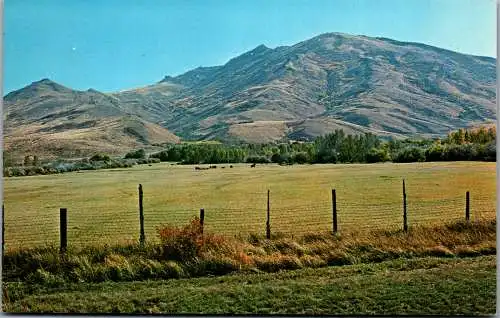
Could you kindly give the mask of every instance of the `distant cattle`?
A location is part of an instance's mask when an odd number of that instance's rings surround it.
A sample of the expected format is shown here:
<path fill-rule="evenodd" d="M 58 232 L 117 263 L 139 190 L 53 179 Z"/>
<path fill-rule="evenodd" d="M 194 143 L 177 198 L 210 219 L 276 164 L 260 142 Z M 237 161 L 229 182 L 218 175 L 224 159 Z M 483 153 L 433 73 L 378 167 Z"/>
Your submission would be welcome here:
<path fill-rule="evenodd" d="M 225 169 L 225 166 L 222 166 L 221 169 Z"/>
<path fill-rule="evenodd" d="M 230 164 L 230 168 L 233 168 L 232 164 L 231 166 Z"/>
<path fill-rule="evenodd" d="M 251 166 L 251 168 L 256 167 L 256 163 L 253 163 Z"/>
<path fill-rule="evenodd" d="M 201 167 L 195 166 L 195 170 L 206 170 L 211 169 L 209 167 L 203 168 L 205 167 Z"/>

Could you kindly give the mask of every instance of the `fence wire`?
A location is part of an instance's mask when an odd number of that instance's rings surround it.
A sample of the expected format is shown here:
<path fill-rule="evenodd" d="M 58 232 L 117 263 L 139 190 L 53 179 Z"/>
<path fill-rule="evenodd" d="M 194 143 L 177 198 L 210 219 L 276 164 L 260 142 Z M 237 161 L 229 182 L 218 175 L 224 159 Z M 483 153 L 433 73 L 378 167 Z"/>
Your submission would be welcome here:
<path fill-rule="evenodd" d="M 164 225 L 180 226 L 185 225 L 200 214 L 201 207 L 205 212 L 204 222 L 206 231 L 226 235 L 243 235 L 254 234 L 265 235 L 266 231 L 268 196 L 267 191 L 248 193 L 246 199 L 239 202 L 221 199 L 217 204 L 196 207 L 157 205 L 144 205 L 144 225 L 147 241 L 157 240 L 157 229 Z M 120 213 L 100 211 L 99 207 L 88 206 L 85 210 L 74 210 L 68 207 L 68 223 L 67 228 L 68 244 L 74 246 L 98 244 L 116 244 L 138 240 L 140 229 L 138 205 L 130 206 L 120 203 Z M 270 193 L 269 202 L 270 227 L 272 233 L 297 234 L 333 230 L 332 220 L 334 212 L 332 198 L 325 195 L 324 200 L 309 201 L 302 197 L 290 199 L 290 195 L 276 191 Z M 338 231 L 358 230 L 391 229 L 403 227 L 403 196 L 375 198 L 368 193 L 364 196 L 343 198 L 338 192 L 336 204 Z M 60 233 L 59 222 L 59 211 L 55 209 L 49 213 L 42 213 L 27 217 L 21 213 L 10 212 L 9 207 L 5 206 L 5 229 L 6 246 L 15 248 L 48 245 L 58 245 Z M 464 196 L 436 197 L 426 197 L 418 193 L 407 196 L 406 208 L 408 225 L 428 225 L 465 219 L 466 200 Z M 482 194 L 470 196 L 470 216 L 472 220 L 496 217 L 496 198 Z"/>

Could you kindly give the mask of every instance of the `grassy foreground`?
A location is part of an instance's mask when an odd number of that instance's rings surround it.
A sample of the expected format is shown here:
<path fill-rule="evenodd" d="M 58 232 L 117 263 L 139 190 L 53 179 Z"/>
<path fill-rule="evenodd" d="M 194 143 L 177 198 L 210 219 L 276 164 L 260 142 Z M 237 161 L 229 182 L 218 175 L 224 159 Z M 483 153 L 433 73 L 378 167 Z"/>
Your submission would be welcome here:
<path fill-rule="evenodd" d="M 477 258 L 447 259 L 430 257 L 417 259 L 400 259 L 374 264 L 366 264 L 316 269 L 304 269 L 267 274 L 242 274 L 219 277 L 183 279 L 161 281 L 88 283 L 70 284 L 58 287 L 20 283 L 6 283 L 4 287 L 3 310 L 8 312 L 57 313 L 166 313 L 190 314 L 194 313 L 209 314 L 334 314 L 347 315 L 354 314 L 401 315 L 405 314 L 418 315 L 491 315 L 495 313 L 496 299 L 496 256 L 482 256 Z"/>
<path fill-rule="evenodd" d="M 253 169 L 246 164 L 239 164 L 201 171 L 195 171 L 193 166 L 178 166 L 165 163 L 137 166 L 127 169 L 118 169 L 40 176 L 4 178 L 5 236 L 7 250 L 57 244 L 59 239 L 59 207 L 68 208 L 68 240 L 70 247 L 106 243 L 112 245 L 137 240 L 139 236 L 138 197 L 137 188 L 139 183 L 143 184 L 146 237 L 149 242 L 156 239 L 156 227 L 162 224 L 184 224 L 199 212 L 200 207 L 205 209 L 205 226 L 208 231 L 228 235 L 256 233 L 265 233 L 267 197 L 267 189 L 271 190 L 271 233 L 303 234 L 330 230 L 332 225 L 331 188 L 337 189 L 338 224 L 341 232 L 357 229 L 368 230 L 379 228 L 402 228 L 402 198 L 401 179 L 406 179 L 409 225 L 440 224 L 465 217 L 465 191 L 471 191 L 471 219 L 496 216 L 496 193 L 495 163 L 473 162 L 440 162 L 442 163 L 382 164 L 339 164 L 282 166 L 274 165 L 259 165 Z"/>
<path fill-rule="evenodd" d="M 328 233 L 314 233 L 298 237 L 284 236 L 268 239 L 255 235 L 235 239 L 201 231 L 198 219 L 183 227 L 166 226 L 158 232 L 160 243 L 140 245 L 92 246 L 79 249 L 70 248 L 65 255 L 60 255 L 58 249 L 50 247 L 8 251 L 3 257 L 3 309 L 8 312 L 86 312 L 99 313 L 116 312 L 139 313 L 213 313 L 350 314 L 491 314 L 495 307 L 495 289 L 496 219 L 471 222 L 455 222 L 438 226 L 414 226 L 406 233 L 399 231 L 348 232 L 335 235 Z"/>
<path fill-rule="evenodd" d="M 347 265 L 363 263 L 373 263 L 400 258 L 410 258 L 431 256 L 448 257 L 466 257 L 496 254 L 496 220 L 487 220 L 467 224 L 463 222 L 451 223 L 445 226 L 427 227 L 413 227 L 407 234 L 400 231 L 376 231 L 368 233 L 345 233 L 337 235 L 326 233 L 309 234 L 301 237 L 276 237 L 270 240 L 253 235 L 246 238 L 234 239 L 208 233 L 201 234 L 198 220 L 195 220 L 182 228 L 166 227 L 159 232 L 161 243 L 142 246 L 137 245 L 97 246 L 68 250 L 65 255 L 60 255 L 58 249 L 49 247 L 11 251 L 4 255 L 2 272 L 4 282 L 22 282 L 55 286 L 79 282 L 128 281 L 154 279 L 185 278 L 212 275 L 222 275 L 235 272 L 273 272 L 311 267 L 316 268 L 332 265 Z"/>

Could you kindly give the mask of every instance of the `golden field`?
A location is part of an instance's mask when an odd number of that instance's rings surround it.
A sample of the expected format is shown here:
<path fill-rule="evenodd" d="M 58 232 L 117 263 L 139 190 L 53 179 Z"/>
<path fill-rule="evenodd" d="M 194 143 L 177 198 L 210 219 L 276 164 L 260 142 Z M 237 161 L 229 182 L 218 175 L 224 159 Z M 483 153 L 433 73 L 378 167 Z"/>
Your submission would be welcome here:
<path fill-rule="evenodd" d="M 68 244 L 74 246 L 102 243 L 114 244 L 139 239 L 138 184 L 143 184 L 146 240 L 156 239 L 156 227 L 162 224 L 184 224 L 199 213 L 200 207 L 205 209 L 205 227 L 207 231 L 231 235 L 255 233 L 263 235 L 265 231 L 267 200 L 267 190 L 270 189 L 271 227 L 273 233 L 281 232 L 295 234 L 332 230 L 332 214 L 331 189 L 336 188 L 339 231 L 365 231 L 376 228 L 394 228 L 402 226 L 402 178 L 406 180 L 409 226 L 441 223 L 465 217 L 465 191 L 471 192 L 471 219 L 496 217 L 496 163 L 472 162 L 443 162 L 445 163 L 302 165 L 289 166 L 261 165 L 251 169 L 249 164 L 219 165 L 217 169 L 195 170 L 193 166 L 173 165 L 169 163 L 136 166 L 132 168 L 78 172 L 56 175 L 4 178 L 5 230 L 6 250 L 49 244 L 59 244 L 59 207 L 68 208 Z"/>

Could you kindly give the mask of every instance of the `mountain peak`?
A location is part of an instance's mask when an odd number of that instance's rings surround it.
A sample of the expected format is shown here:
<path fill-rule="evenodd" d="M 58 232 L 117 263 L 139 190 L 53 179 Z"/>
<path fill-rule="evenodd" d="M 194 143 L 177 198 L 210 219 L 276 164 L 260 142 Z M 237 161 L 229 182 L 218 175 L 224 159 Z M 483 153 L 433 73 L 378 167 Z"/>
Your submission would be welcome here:
<path fill-rule="evenodd" d="M 55 83 L 48 78 L 44 78 L 38 81 L 32 82 L 35 83 Z"/>
<path fill-rule="evenodd" d="M 47 78 L 40 79 L 42 80 L 33 82 L 19 90 L 11 92 L 5 96 L 5 100 L 10 100 L 12 101 L 18 99 L 32 98 L 33 97 L 41 92 L 55 91 L 56 92 L 67 92 L 72 90 L 55 82 Z"/>
<path fill-rule="evenodd" d="M 270 48 L 263 44 L 261 44 L 259 45 L 251 51 L 261 51 L 270 50 Z"/>
<path fill-rule="evenodd" d="M 261 54 L 271 51 L 272 51 L 272 49 L 263 44 L 261 44 L 251 50 L 246 52 L 247 53 L 242 54 L 242 56 L 250 55 Z"/>
<path fill-rule="evenodd" d="M 60 85 L 48 78 L 42 78 L 41 80 L 35 81 L 25 87 L 35 86 L 46 85 Z"/>
<path fill-rule="evenodd" d="M 229 60 L 227 64 L 230 64 L 241 60 L 242 59 L 252 59 L 258 56 L 264 55 L 269 52 L 273 51 L 274 50 L 268 47 L 263 44 L 259 45 L 253 49 L 242 54 Z"/>
<path fill-rule="evenodd" d="M 45 86 L 53 90 L 59 91 L 62 90 L 67 90 L 69 89 L 53 81 L 48 78 L 44 78 L 42 79 L 34 82 L 27 86 L 28 87 L 32 87 Z"/>

